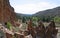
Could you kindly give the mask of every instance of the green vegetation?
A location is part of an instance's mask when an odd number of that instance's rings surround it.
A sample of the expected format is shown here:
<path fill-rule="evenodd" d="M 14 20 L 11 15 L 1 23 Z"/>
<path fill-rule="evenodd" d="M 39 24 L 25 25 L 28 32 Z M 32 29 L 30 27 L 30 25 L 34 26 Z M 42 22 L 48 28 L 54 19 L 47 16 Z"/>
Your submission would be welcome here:
<path fill-rule="evenodd" d="M 37 17 L 32 17 L 33 22 L 34 21 L 38 21 L 39 18 Z"/>
<path fill-rule="evenodd" d="M 7 22 L 7 28 L 10 29 L 11 29 L 12 25 L 10 22 Z"/>
<path fill-rule="evenodd" d="M 54 21 L 58 23 L 60 23 L 60 17 L 59 16 L 55 16 L 57 17 L 54 17 Z"/>

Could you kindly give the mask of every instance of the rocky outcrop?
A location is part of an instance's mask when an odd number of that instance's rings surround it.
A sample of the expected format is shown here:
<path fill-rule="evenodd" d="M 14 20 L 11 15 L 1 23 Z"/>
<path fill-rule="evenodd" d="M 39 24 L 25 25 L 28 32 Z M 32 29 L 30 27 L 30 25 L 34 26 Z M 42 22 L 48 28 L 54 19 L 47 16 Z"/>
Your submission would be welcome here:
<path fill-rule="evenodd" d="M 13 21 L 16 20 L 16 16 L 14 10 L 13 6 L 12 8 L 9 1 L 10 0 L 0 0 L 0 23 L 4 23 L 8 21 L 10 21 L 13 25 Z"/>

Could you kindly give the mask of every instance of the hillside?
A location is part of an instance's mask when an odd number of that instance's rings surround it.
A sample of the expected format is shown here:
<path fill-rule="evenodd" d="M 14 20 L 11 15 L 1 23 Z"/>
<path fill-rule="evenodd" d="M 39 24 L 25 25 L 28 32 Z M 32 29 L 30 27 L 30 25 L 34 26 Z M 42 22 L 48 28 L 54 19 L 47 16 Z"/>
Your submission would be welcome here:
<path fill-rule="evenodd" d="M 46 10 L 37 12 L 37 13 L 32 16 L 38 16 L 38 17 L 42 16 L 46 16 L 44 17 L 49 16 L 53 17 L 56 16 L 60 16 L 60 7 L 56 7 L 56 8 Z"/>
<path fill-rule="evenodd" d="M 16 13 L 17 18 L 19 19 L 25 17 L 31 17 L 33 15 L 27 14 Z"/>
<path fill-rule="evenodd" d="M 16 13 L 16 15 L 21 16 L 32 16 L 30 14 L 26 14 Z"/>

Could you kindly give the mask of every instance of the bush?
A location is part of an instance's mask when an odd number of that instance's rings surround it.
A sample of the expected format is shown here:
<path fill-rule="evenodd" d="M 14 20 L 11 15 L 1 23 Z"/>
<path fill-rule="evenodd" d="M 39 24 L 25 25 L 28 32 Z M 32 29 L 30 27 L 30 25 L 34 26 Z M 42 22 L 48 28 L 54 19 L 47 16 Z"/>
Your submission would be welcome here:
<path fill-rule="evenodd" d="M 9 22 L 7 22 L 7 27 L 9 30 L 12 26 L 13 25 Z"/>
<path fill-rule="evenodd" d="M 60 23 L 60 17 L 56 16 L 55 18 L 54 16 L 54 21 L 58 23 Z"/>

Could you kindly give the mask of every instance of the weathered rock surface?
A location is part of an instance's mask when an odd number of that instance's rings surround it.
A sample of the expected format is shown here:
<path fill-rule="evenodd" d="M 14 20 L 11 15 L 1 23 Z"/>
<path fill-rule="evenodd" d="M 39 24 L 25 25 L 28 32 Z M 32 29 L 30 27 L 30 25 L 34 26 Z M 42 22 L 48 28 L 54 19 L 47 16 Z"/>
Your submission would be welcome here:
<path fill-rule="evenodd" d="M 16 20 L 15 11 L 14 13 L 14 9 L 15 8 L 11 7 L 9 0 L 0 0 L 0 23 L 4 23 L 8 21 L 10 21 L 13 25 L 13 21 Z"/>

